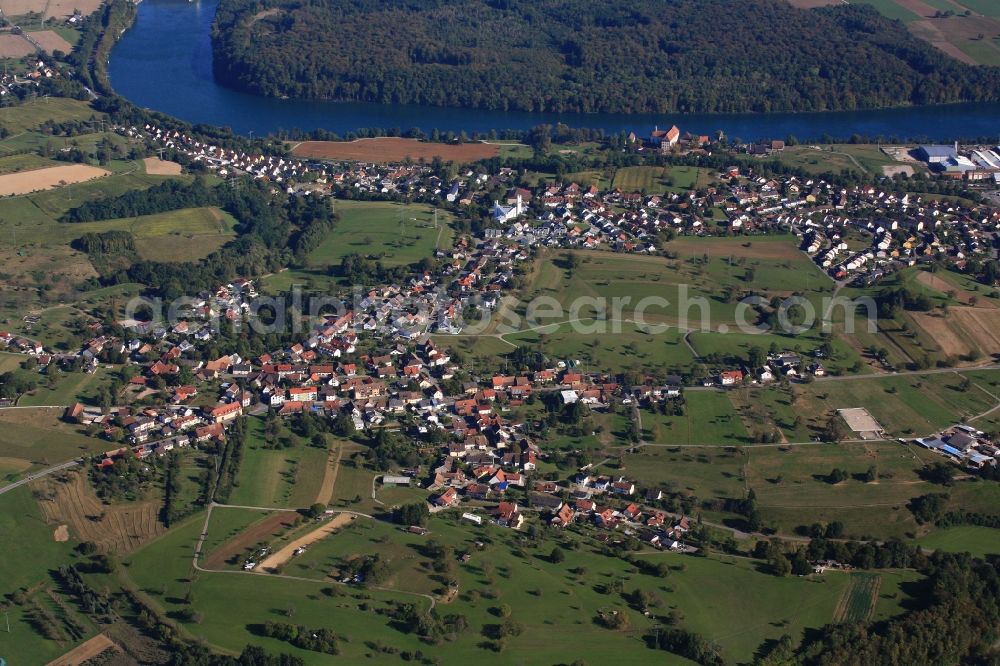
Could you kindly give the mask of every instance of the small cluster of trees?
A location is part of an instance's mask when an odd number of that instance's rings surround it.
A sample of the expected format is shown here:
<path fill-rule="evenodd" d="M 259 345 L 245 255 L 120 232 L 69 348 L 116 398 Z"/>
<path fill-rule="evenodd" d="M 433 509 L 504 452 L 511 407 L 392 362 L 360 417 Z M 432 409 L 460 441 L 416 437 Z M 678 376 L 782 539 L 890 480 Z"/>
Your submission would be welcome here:
<path fill-rule="evenodd" d="M 337 636 L 332 630 L 324 628 L 311 629 L 304 626 L 275 622 L 268 622 L 263 625 L 262 630 L 263 635 L 272 638 L 286 642 L 301 649 L 335 655 L 340 653 Z"/>
<path fill-rule="evenodd" d="M 226 501 L 236 483 L 243 456 L 246 437 L 246 417 L 240 417 L 235 420 L 227 433 L 226 438 L 218 468 L 218 476 L 214 492 L 214 501 Z"/>

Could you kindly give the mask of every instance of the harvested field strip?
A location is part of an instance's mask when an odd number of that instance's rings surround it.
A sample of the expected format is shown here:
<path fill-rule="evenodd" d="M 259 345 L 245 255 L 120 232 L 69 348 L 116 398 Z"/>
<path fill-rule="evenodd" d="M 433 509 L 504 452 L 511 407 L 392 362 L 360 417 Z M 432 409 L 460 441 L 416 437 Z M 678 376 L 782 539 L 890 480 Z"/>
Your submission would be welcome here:
<path fill-rule="evenodd" d="M 146 173 L 152 175 L 165 175 L 169 176 L 181 174 L 182 168 L 179 163 L 167 160 L 161 160 L 158 158 L 148 157 L 143 160 Z"/>
<path fill-rule="evenodd" d="M 217 568 L 222 568 L 225 564 L 233 562 L 250 549 L 261 543 L 268 543 L 282 533 L 294 526 L 298 522 L 299 514 L 289 511 L 278 511 L 257 522 L 248 529 L 225 542 L 215 550 L 208 554 L 203 566 L 208 569 Z"/>
<path fill-rule="evenodd" d="M 50 662 L 47 666 L 76 666 L 87 662 L 108 650 L 120 651 L 117 645 L 104 634 L 99 634 L 85 642 L 62 656 Z"/>
<path fill-rule="evenodd" d="M 327 537 L 355 520 L 357 515 L 341 513 L 335 516 L 328 522 L 305 535 L 291 542 L 261 562 L 260 567 L 261 571 L 274 571 L 278 569 L 293 557 L 294 551 L 298 548 L 305 548 L 314 543 Z"/>
<path fill-rule="evenodd" d="M 165 528 L 159 520 L 159 502 L 155 501 L 110 506 L 102 504 L 93 493 L 82 473 L 70 472 L 58 478 L 48 477 L 32 483 L 32 489 L 38 492 L 38 502 L 46 522 L 57 526 L 65 524 L 69 527 L 70 536 L 78 540 L 94 542 L 102 551 L 122 554 L 133 551 L 144 542 L 164 532 Z"/>
<path fill-rule="evenodd" d="M 103 176 L 109 175 L 110 171 L 87 165 L 59 166 L 21 172 L 0 176 L 0 196 L 20 195 L 50 189 L 64 185 L 88 181 Z"/>
<path fill-rule="evenodd" d="M 882 580 L 880 575 L 868 573 L 852 573 L 849 586 L 845 590 L 834 613 L 834 623 L 859 623 L 867 621 L 875 609 Z"/>
<path fill-rule="evenodd" d="M 339 442 L 335 444 L 336 450 L 331 447 L 328 453 L 328 457 L 325 474 L 319 491 L 316 499 L 316 503 L 327 505 L 332 501 L 334 490 L 343 450 L 343 443 Z"/>

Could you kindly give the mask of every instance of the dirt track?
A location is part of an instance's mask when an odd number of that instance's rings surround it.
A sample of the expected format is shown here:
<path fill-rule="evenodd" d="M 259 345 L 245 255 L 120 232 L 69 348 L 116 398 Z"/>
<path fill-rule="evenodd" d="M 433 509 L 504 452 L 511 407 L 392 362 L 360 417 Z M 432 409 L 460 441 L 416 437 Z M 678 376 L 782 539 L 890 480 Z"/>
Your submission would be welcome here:
<path fill-rule="evenodd" d="M 292 154 L 299 157 L 314 159 L 344 160 L 381 163 L 402 161 L 408 157 L 416 161 L 423 159 L 430 162 L 436 156 L 446 161 L 471 162 L 490 158 L 499 154 L 499 146 L 481 143 L 452 144 L 430 143 L 409 139 L 394 137 L 385 138 L 361 139 L 349 142 L 315 141 L 308 141 L 297 144 L 292 150 Z"/>
<path fill-rule="evenodd" d="M 328 451 L 328 456 L 324 478 L 317 496 L 316 502 L 321 504 L 328 505 L 332 500 L 334 489 L 340 466 L 340 462 L 343 451 L 343 444 L 339 442 L 336 445 L 336 451 L 332 448 Z"/>
<path fill-rule="evenodd" d="M 335 516 L 328 522 L 305 535 L 291 542 L 261 562 L 259 566 L 261 571 L 274 571 L 291 559 L 295 550 L 300 547 L 306 547 L 325 538 L 356 519 L 357 515 L 341 513 Z"/>
<path fill-rule="evenodd" d="M 110 649 L 118 651 L 119 647 L 104 634 L 98 634 L 62 656 L 50 662 L 47 666 L 79 666 Z"/>
<path fill-rule="evenodd" d="M 204 567 L 208 569 L 221 568 L 232 558 L 241 555 L 249 548 L 259 543 L 269 541 L 295 524 L 299 514 L 281 511 L 273 514 L 256 523 L 247 530 L 230 539 L 208 554 L 204 562 Z"/>

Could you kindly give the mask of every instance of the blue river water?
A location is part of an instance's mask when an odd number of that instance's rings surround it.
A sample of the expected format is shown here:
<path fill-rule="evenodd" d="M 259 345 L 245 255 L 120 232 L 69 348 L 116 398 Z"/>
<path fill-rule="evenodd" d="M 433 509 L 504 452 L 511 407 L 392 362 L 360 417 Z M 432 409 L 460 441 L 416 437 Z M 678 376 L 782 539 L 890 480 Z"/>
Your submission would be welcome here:
<path fill-rule="evenodd" d="M 246 94 L 217 85 L 212 74 L 210 30 L 218 0 L 144 0 L 140 5 L 136 23 L 114 47 L 108 71 L 114 90 L 138 105 L 160 111 L 189 122 L 231 127 L 237 133 L 263 135 L 281 129 L 326 129 L 341 134 L 364 127 L 485 132 L 494 129 L 527 129 L 539 124 L 561 122 L 574 127 L 600 128 L 610 133 L 633 130 L 642 135 L 655 125 L 677 124 L 682 130 L 703 135 L 723 130 L 728 137 L 749 141 L 793 135 L 802 140 L 831 136 L 844 139 L 856 133 L 867 137 L 902 137 L 933 141 L 959 137 L 996 137 L 1000 131 L 1000 104 L 959 104 L 943 106 L 902 108 L 874 111 L 806 113 L 632 115 L 618 114 L 557 114 L 468 110 L 436 107 L 323 101 L 282 100 Z"/>

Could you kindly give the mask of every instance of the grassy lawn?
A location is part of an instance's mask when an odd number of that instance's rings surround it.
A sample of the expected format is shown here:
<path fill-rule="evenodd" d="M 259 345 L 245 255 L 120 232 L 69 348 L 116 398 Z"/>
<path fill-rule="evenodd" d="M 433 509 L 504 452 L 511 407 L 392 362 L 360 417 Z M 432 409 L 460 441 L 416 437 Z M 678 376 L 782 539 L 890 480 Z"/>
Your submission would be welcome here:
<path fill-rule="evenodd" d="M 729 445 L 744 444 L 749 441 L 748 432 L 727 393 L 720 391 L 689 391 L 685 393 L 686 405 L 686 413 L 682 416 L 668 416 L 643 410 L 642 419 L 644 438 L 648 441 L 659 444 L 710 444 Z"/>
<path fill-rule="evenodd" d="M 751 447 L 747 448 L 746 484 L 757 493 L 759 507 L 766 523 L 775 525 L 782 533 L 791 533 L 798 525 L 841 520 L 848 534 L 855 537 L 871 534 L 882 536 L 900 536 L 917 527 L 906 505 L 915 496 L 936 491 L 933 485 L 920 479 L 917 472 L 924 464 L 910 447 L 894 442 L 877 443 L 800 446 L 787 448 L 767 447 Z M 830 484 L 825 477 L 835 468 L 846 470 L 851 478 L 839 484 Z M 867 483 L 860 479 L 872 465 L 880 478 L 875 482 Z"/>
<path fill-rule="evenodd" d="M 684 626 L 719 644 L 728 660 L 748 660 L 762 640 L 828 623 L 849 578 L 830 576 L 822 579 L 776 578 L 758 572 L 745 560 L 724 557 L 692 558 L 663 552 L 646 556 L 664 559 L 675 568 L 665 580 L 640 574 L 623 561 L 601 555 L 598 550 L 568 531 L 559 537 L 571 551 L 565 563 L 553 564 L 545 557 L 556 541 L 546 535 L 520 553 L 520 534 L 489 525 L 477 526 L 444 514 L 431 520 L 427 538 L 403 534 L 390 525 L 371 524 L 343 531 L 314 546 L 288 566 L 298 574 L 321 577 L 330 568 L 352 554 L 381 552 L 390 563 L 390 583 L 416 590 L 441 587 L 426 568 L 422 548 L 429 538 L 471 554 L 471 560 L 456 566 L 460 593 L 447 607 L 447 612 L 465 615 L 471 627 L 449 645 L 449 659 L 487 663 L 509 663 L 509 652 L 529 653 L 541 663 L 554 663 L 583 657 L 625 663 L 644 663 L 664 656 L 672 663 L 685 663 L 663 654 L 649 652 L 641 638 L 655 623 L 631 609 L 620 595 L 603 593 L 603 584 L 620 580 L 628 593 L 638 587 L 655 592 L 665 603 L 658 612 L 678 609 Z M 370 640 L 413 651 L 421 646 L 413 635 L 400 633 L 379 611 L 393 601 L 425 604 L 418 596 L 335 586 L 335 597 L 320 591 L 333 584 L 285 579 L 264 575 L 192 573 L 190 554 L 201 524 L 192 520 L 133 554 L 126 573 L 163 610 L 178 610 L 189 590 L 204 620 L 183 627 L 217 646 L 237 651 L 247 642 L 264 646 L 272 652 L 291 652 L 314 664 L 321 657 L 254 634 L 253 625 L 269 620 L 332 628 L 351 639 L 341 642 L 342 658 L 380 663 L 399 660 L 367 647 Z M 482 647 L 485 627 L 499 623 L 492 609 L 502 604 L 510 605 L 513 617 L 524 626 L 524 633 L 510 640 L 501 655 Z M 598 610 L 613 608 L 630 615 L 631 631 L 614 633 L 593 624 Z"/>
<path fill-rule="evenodd" d="M 141 173 L 129 173 L 76 184 L 26 196 L 0 199 L 0 247 L 11 246 L 15 232 L 18 245 L 33 244 L 44 245 L 65 244 L 86 232 L 131 227 L 131 221 L 115 220 L 95 223 L 65 224 L 59 222 L 59 218 L 68 210 L 87 201 L 116 196 L 128 191 L 146 189 L 172 177 L 148 175 Z M 164 215 L 148 216 L 156 219 L 151 228 L 164 228 Z"/>
<path fill-rule="evenodd" d="M 51 97 L 45 100 L 36 98 L 22 104 L 0 108 L 0 126 L 8 129 L 12 135 L 39 127 L 44 122 L 50 120 L 58 123 L 102 116 L 91 108 L 87 102 L 57 97 Z"/>
<path fill-rule="evenodd" d="M 532 331 L 504 336 L 505 340 L 519 346 L 529 346 L 542 351 L 551 361 L 564 360 L 578 361 L 584 371 L 600 370 L 614 373 L 626 369 L 644 370 L 652 372 L 661 372 L 668 368 L 677 368 L 691 364 L 695 359 L 682 340 L 683 336 L 677 328 L 671 328 L 663 333 L 645 333 L 632 323 L 598 322 L 589 321 L 554 326 Z M 584 332 L 591 326 L 607 326 L 609 332 Z"/>
<path fill-rule="evenodd" d="M 254 506 L 294 508 L 306 507 L 315 502 L 326 469 L 327 451 L 311 446 L 297 438 L 295 447 L 287 449 L 265 449 L 263 419 L 256 418 L 248 420 L 248 438 L 238 480 L 229 499 L 229 503 Z"/>
<path fill-rule="evenodd" d="M 108 441 L 79 434 L 75 428 L 60 421 L 64 409 L 0 410 L 0 459 L 9 459 L 13 467 L 15 460 L 22 471 L 31 471 L 63 462 L 84 455 L 91 455 L 113 447 Z M 24 461 L 29 465 L 24 467 Z"/>
<path fill-rule="evenodd" d="M 924 548 L 952 552 L 969 552 L 976 556 L 981 557 L 1000 554 L 1000 536 L 996 529 L 992 528 L 969 525 L 963 525 L 939 530 L 919 539 L 918 543 Z"/>
<path fill-rule="evenodd" d="M 448 248 L 451 244 L 452 232 L 450 226 L 451 216 L 443 211 L 438 212 L 438 228 L 435 229 L 433 209 L 425 205 L 404 205 L 388 202 L 370 202 L 336 201 L 336 209 L 341 218 L 334 232 L 308 256 L 309 267 L 324 267 L 338 264 L 345 255 L 356 253 L 367 256 L 378 256 L 383 263 L 390 266 L 415 263 L 424 258 L 432 256 L 436 247 Z"/>
<path fill-rule="evenodd" d="M 894 435 L 923 436 L 949 425 L 964 421 L 968 416 L 985 411 L 996 404 L 994 399 L 984 391 L 974 385 L 964 392 L 961 388 L 961 376 L 957 373 L 907 376 L 873 377 L 850 381 L 818 381 L 811 384 L 796 387 L 796 409 L 806 416 L 807 422 L 818 427 L 823 426 L 836 409 L 864 406 L 888 432 Z M 996 372 L 984 371 L 987 376 L 997 376 Z"/>
<path fill-rule="evenodd" d="M 33 604 L 41 605 L 62 621 L 61 610 L 51 600 L 46 591 L 55 588 L 55 582 L 49 573 L 63 564 L 71 563 L 74 557 L 72 551 L 76 544 L 74 539 L 64 542 L 55 542 L 53 535 L 55 526 L 46 524 L 28 486 L 23 486 L 0 496 L 0 534 L 11 536 L 4 539 L 4 557 L 0 559 L 0 592 L 5 596 L 25 587 L 33 590 L 26 604 L 12 604 L 9 613 L 10 631 L 0 632 L 0 652 L 9 664 L 26 663 L 46 663 L 71 649 L 75 643 L 71 641 L 57 641 L 46 638 L 39 633 L 31 617 Z M 83 621 L 89 630 L 81 639 L 90 637 L 95 632 L 89 622 Z M 61 621 L 58 630 L 65 632 L 66 628 Z"/>
<path fill-rule="evenodd" d="M 80 372 L 69 373 L 59 372 L 55 374 L 55 384 L 50 388 L 47 384 L 45 377 L 40 378 L 39 388 L 23 396 L 18 402 L 18 406 L 68 406 L 76 402 L 91 403 L 102 383 L 109 381 L 111 371 L 104 367 L 99 367 L 94 373 Z"/>

